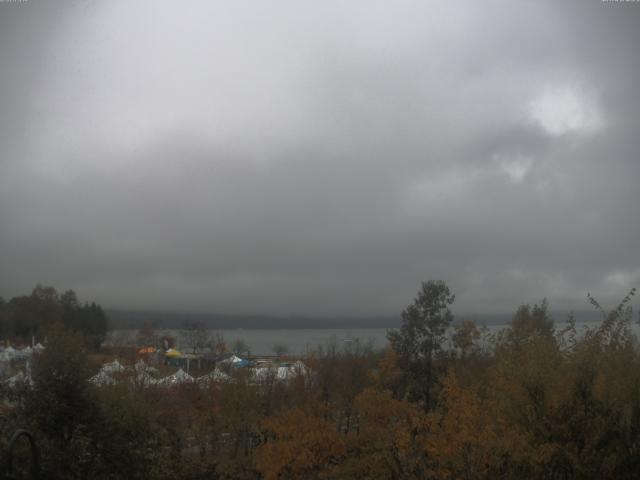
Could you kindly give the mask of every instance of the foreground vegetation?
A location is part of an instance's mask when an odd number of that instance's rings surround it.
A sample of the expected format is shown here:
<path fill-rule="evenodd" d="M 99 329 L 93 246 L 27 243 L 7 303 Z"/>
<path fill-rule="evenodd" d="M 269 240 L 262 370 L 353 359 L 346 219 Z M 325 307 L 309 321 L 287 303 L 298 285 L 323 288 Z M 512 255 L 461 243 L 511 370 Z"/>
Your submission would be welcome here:
<path fill-rule="evenodd" d="M 82 334 L 55 326 L 49 327 L 47 349 L 35 359 L 32 371 L 33 385 L 5 393 L 9 403 L 3 410 L 1 431 L 8 432 L 19 426 L 33 430 L 40 444 L 46 478 L 139 479 L 287 479 L 292 478 L 397 479 L 546 479 L 637 478 L 640 467 L 640 346 L 631 328 L 632 312 L 628 306 L 634 290 L 613 311 L 606 313 L 594 299 L 589 299 L 603 314 L 602 324 L 582 334 L 573 320 L 555 327 L 545 304 L 518 307 L 510 326 L 496 335 L 487 335 L 470 322 L 453 323 L 449 307 L 455 299 L 443 282 L 426 282 L 402 315 L 402 328 L 389 334 L 390 348 L 380 353 L 357 341 L 340 350 L 330 345 L 303 359 L 313 373 L 281 383 L 272 378 L 256 383 L 244 369 L 235 370 L 232 381 L 202 387 L 191 383 L 168 388 L 143 388 L 127 383 L 97 388 L 85 380 L 96 371 L 87 359 L 87 343 Z M 443 348 L 446 332 L 452 330 L 453 348 Z"/>

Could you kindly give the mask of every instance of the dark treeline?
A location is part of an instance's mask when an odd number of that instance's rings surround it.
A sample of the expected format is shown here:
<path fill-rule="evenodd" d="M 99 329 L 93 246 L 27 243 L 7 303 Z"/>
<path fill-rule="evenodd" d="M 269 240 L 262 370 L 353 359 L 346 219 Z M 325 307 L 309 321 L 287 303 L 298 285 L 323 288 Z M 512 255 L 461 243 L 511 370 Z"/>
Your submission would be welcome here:
<path fill-rule="evenodd" d="M 605 312 L 594 299 L 589 299 L 602 316 L 599 325 L 580 333 L 573 318 L 560 325 L 554 324 L 546 303 L 518 306 L 508 327 L 494 335 L 468 321 L 454 322 L 450 308 L 456 298 L 443 282 L 426 282 L 401 315 L 401 327 L 389 334 L 390 346 L 383 352 L 357 341 L 340 349 L 331 344 L 303 358 L 311 373 L 281 383 L 274 376 L 255 380 L 247 369 L 232 370 L 232 380 L 207 385 L 185 384 L 170 388 L 142 387 L 133 380 L 98 388 L 85 380 L 97 370 L 91 366 L 83 337 L 60 330 L 51 334 L 47 349 L 34 360 L 32 385 L 6 393 L 12 404 L 1 417 L 3 432 L 22 425 L 34 431 L 42 447 L 43 466 L 49 478 L 136 479 L 573 479 L 636 479 L 640 470 L 640 346 L 632 330 L 631 293 L 612 312 Z M 444 348 L 448 337 L 453 343 L 452 348 Z"/>
<path fill-rule="evenodd" d="M 34 339 L 40 342 L 44 341 L 47 330 L 56 324 L 60 324 L 70 331 L 80 333 L 90 340 L 94 347 L 98 348 L 105 337 L 107 330 L 107 316 L 101 307 L 94 302 L 88 303 L 81 303 L 73 290 L 68 290 L 60 295 L 54 287 L 37 285 L 32 291 L 30 295 L 17 296 L 12 298 L 7 302 L 0 297 L 0 338 L 17 341 L 21 343 L 29 343 Z"/>

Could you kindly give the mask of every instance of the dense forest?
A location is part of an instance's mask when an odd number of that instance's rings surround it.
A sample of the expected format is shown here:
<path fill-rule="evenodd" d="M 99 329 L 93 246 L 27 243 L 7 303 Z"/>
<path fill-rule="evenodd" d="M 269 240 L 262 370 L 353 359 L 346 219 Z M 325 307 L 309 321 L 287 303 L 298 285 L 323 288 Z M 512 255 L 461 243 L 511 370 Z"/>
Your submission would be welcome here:
<path fill-rule="evenodd" d="M 331 344 L 302 359 L 310 371 L 283 383 L 272 376 L 256 382 L 245 368 L 233 370 L 231 380 L 202 386 L 194 383 L 167 388 L 143 387 L 132 381 L 98 387 L 86 381 L 97 370 L 84 331 L 64 315 L 64 295 L 46 303 L 55 311 L 37 310 L 47 320 L 36 324 L 47 331 L 47 348 L 33 360 L 32 384 L 4 392 L 6 400 L 1 417 L 3 433 L 21 427 L 33 431 L 41 448 L 42 468 L 48 478 L 137 479 L 548 479 L 637 478 L 640 471 L 640 345 L 632 330 L 631 291 L 614 310 L 606 312 L 594 298 L 588 299 L 602 315 L 601 324 L 582 332 L 572 317 L 558 325 L 549 316 L 547 303 L 518 306 L 507 329 L 492 335 L 468 321 L 454 322 L 450 308 L 456 298 L 442 281 L 424 282 L 416 297 L 401 314 L 401 329 L 389 331 L 389 347 L 377 352 L 364 343 L 353 342 L 340 349 Z M 18 300 L 3 306 L 3 325 L 16 321 Z M 446 334 L 452 337 L 454 348 L 443 348 Z"/>
<path fill-rule="evenodd" d="M 44 341 L 48 329 L 55 325 L 61 325 L 71 332 L 78 332 L 84 335 L 95 348 L 99 348 L 107 332 L 107 317 L 101 306 L 94 302 L 88 303 L 81 303 L 73 290 L 68 290 L 60 295 L 54 287 L 49 286 L 37 285 L 32 291 L 30 295 L 17 296 L 12 298 L 7 302 L 0 297 L 0 338 L 27 343 L 34 341 Z"/>

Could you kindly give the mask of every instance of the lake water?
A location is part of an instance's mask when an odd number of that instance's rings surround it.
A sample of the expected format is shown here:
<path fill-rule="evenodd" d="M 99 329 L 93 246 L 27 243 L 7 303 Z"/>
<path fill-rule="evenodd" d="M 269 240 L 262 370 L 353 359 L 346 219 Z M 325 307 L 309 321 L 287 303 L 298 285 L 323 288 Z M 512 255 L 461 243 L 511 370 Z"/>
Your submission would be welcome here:
<path fill-rule="evenodd" d="M 263 355 L 273 354 L 275 346 L 284 346 L 288 354 L 297 355 L 302 355 L 319 347 L 324 347 L 334 343 L 339 349 L 356 340 L 363 342 L 371 342 L 374 349 L 383 349 L 388 343 L 386 336 L 388 329 L 384 328 L 363 328 L 361 329 L 227 329 L 211 331 L 212 334 L 221 333 L 227 345 L 231 346 L 237 341 L 241 340 L 248 346 L 252 354 Z M 134 345 L 137 330 L 114 330 L 108 336 L 107 343 L 122 345 Z M 180 330 L 157 330 L 157 336 L 168 335 L 176 337 L 178 342 L 177 349 L 184 348 L 185 343 Z M 578 333 L 589 327 L 597 326 L 597 322 L 577 323 Z M 492 325 L 487 327 L 491 333 L 496 333 L 507 325 Z M 640 332 L 637 323 L 632 323 L 633 329 L 638 336 Z M 555 327 L 559 329 L 564 326 L 564 322 L 557 322 Z"/>
<path fill-rule="evenodd" d="M 227 345 L 232 346 L 238 341 L 242 341 L 249 347 L 251 354 L 264 355 L 273 354 L 275 346 L 284 346 L 288 354 L 297 355 L 302 355 L 309 351 L 335 343 L 338 348 L 356 340 L 372 343 L 373 348 L 382 349 L 387 343 L 386 335 L 388 330 L 384 328 L 368 328 L 363 329 L 226 329 L 211 331 L 211 334 L 221 333 Z M 137 330 L 113 330 L 107 337 L 107 344 L 124 345 L 133 344 L 137 334 Z M 178 349 L 185 344 L 181 330 L 159 330 L 155 333 L 159 336 L 170 335 L 177 339 Z"/>

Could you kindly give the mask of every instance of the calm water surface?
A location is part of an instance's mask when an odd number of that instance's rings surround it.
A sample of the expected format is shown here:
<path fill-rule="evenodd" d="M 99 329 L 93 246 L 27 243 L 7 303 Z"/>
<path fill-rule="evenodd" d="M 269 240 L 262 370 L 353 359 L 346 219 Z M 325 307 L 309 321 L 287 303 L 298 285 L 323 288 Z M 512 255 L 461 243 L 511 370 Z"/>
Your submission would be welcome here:
<path fill-rule="evenodd" d="M 221 333 L 228 345 L 232 346 L 236 341 L 241 340 L 248 346 L 252 354 L 264 355 L 273 354 L 275 346 L 284 346 L 289 354 L 302 355 L 312 350 L 334 344 L 339 348 L 348 345 L 356 340 L 363 342 L 372 342 L 373 348 L 382 349 L 388 344 L 386 336 L 388 329 L 384 328 L 364 328 L 362 329 L 227 329 L 211 331 L 212 334 Z M 110 332 L 107 341 L 108 343 L 121 345 L 134 344 L 137 330 L 115 330 Z M 158 337 L 165 334 L 178 338 L 178 348 L 187 349 L 180 330 L 157 330 Z M 577 324 L 578 332 L 584 331 L 587 327 L 595 327 L 598 322 L 587 322 Z M 488 327 L 489 333 L 496 333 L 507 325 L 493 325 Z M 564 322 L 557 322 L 555 327 L 559 329 L 565 326 Z M 638 325 L 634 323 L 633 328 L 636 334 L 640 333 Z"/>

